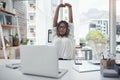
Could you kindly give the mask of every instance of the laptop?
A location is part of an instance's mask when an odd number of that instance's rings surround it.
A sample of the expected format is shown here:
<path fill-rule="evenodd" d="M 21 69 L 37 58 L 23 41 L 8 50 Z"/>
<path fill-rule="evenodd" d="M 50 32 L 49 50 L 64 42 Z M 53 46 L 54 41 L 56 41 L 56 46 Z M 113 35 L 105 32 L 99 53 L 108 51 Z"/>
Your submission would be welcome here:
<path fill-rule="evenodd" d="M 35 46 L 31 45 L 32 46 L 28 45 L 21 45 L 20 48 L 21 65 L 21 69 L 22 73 L 26 74 L 37 75 L 44 76 L 48 77 L 59 78 L 64 75 L 67 71 L 66 69 L 59 69 L 58 62 L 57 48 L 55 46 L 39 45 L 33 45 Z"/>

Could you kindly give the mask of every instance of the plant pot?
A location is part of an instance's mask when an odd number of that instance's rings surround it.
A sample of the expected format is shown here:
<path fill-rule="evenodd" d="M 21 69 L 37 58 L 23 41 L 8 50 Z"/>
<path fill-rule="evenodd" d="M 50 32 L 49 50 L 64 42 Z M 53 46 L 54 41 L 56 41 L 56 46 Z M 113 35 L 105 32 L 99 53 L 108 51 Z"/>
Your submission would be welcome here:
<path fill-rule="evenodd" d="M 19 39 L 15 39 L 14 41 L 13 39 L 13 46 L 19 46 Z"/>

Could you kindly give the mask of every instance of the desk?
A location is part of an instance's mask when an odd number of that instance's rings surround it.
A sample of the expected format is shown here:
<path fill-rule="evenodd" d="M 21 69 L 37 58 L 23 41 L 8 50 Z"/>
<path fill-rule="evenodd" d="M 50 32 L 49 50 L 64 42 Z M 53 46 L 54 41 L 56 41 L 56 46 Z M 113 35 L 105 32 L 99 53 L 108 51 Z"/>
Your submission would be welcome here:
<path fill-rule="evenodd" d="M 99 71 L 92 72 L 80 73 L 76 71 L 72 68 L 74 64 L 74 61 L 73 60 L 59 61 L 59 64 L 60 68 L 68 69 L 68 72 L 62 77 L 58 79 L 49 78 L 37 76 L 26 75 L 22 74 L 20 70 L 18 69 L 12 69 L 5 67 L 5 64 L 9 62 L 15 62 L 20 60 L 8 60 L 10 61 L 6 60 L 8 61 L 2 60 L 0 60 L 0 80 L 120 80 L 120 78 L 106 78 L 102 77 Z"/>

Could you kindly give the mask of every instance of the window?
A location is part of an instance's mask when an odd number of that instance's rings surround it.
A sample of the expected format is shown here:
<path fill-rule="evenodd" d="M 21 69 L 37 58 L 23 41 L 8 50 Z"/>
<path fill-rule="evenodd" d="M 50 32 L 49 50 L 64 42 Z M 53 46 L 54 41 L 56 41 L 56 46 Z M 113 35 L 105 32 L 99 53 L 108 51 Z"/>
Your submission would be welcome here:
<path fill-rule="evenodd" d="M 34 16 L 30 16 L 30 20 L 34 20 Z"/>
<path fill-rule="evenodd" d="M 30 28 L 30 32 L 33 33 L 34 32 L 34 28 Z"/>
<path fill-rule="evenodd" d="M 88 25 L 90 25 L 90 28 L 96 28 L 96 24 L 92 23 Z"/>
<path fill-rule="evenodd" d="M 31 39 L 29 40 L 30 44 L 31 45 L 35 45 L 35 39 Z"/>
<path fill-rule="evenodd" d="M 35 20 L 36 14 L 34 13 L 30 13 L 28 14 L 29 16 L 30 21 L 31 20 Z"/>
<path fill-rule="evenodd" d="M 30 44 L 33 45 L 34 43 L 34 41 L 32 40 L 30 40 Z"/>
<path fill-rule="evenodd" d="M 28 4 L 31 6 L 29 7 L 33 7 L 33 4 L 32 3 Z"/>
<path fill-rule="evenodd" d="M 78 18 L 80 21 L 78 23 L 74 24 L 75 27 L 75 36 L 81 38 L 86 38 L 86 35 L 93 30 L 97 30 L 97 31 L 102 33 L 102 34 L 107 36 L 108 38 L 109 34 L 106 34 L 107 30 L 108 32 L 109 30 L 106 26 L 106 22 L 105 24 L 104 20 L 109 20 L 109 0 L 79 0 L 79 4 L 78 2 L 79 5 L 76 4 L 76 7 L 72 9 L 78 8 L 77 9 L 77 10 L 79 14 L 79 16 L 77 16 L 78 15 L 76 11 L 76 15 L 74 12 L 74 16 L 75 14 L 76 16 L 74 19 L 74 21 L 76 17 L 77 18 L 76 21 L 73 22 L 77 22 Z M 100 43 L 101 45 L 102 46 L 98 46 L 99 43 L 94 43 L 93 41 L 93 44 L 87 41 L 87 42 L 90 48 L 91 46 L 92 50 L 92 53 L 94 54 L 92 54 L 94 59 L 98 59 L 100 58 L 99 55 L 102 51 L 106 49 L 107 50 L 105 46 L 107 46 L 110 44 L 105 44 L 105 45 Z M 78 26 L 75 26 L 76 25 L 79 24 L 79 28 Z M 95 29 L 90 29 L 91 27 Z M 104 26 L 107 28 L 104 29 Z M 94 47 L 95 46 L 97 47 Z M 105 47 L 102 47 L 103 46 Z"/>

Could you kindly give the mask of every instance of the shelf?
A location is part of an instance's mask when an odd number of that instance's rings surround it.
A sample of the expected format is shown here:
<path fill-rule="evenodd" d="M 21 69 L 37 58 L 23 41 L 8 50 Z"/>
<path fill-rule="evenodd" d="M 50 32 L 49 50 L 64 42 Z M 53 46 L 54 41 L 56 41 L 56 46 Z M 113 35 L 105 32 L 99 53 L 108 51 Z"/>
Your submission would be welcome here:
<path fill-rule="evenodd" d="M 14 50 L 19 49 L 19 46 L 14 46 L 16 47 L 12 47 L 5 49 L 8 50 Z"/>
<path fill-rule="evenodd" d="M 18 27 L 20 25 L 18 24 L 18 16 L 14 13 L 12 11 L 8 11 L 2 8 L 0 8 L 0 12 L 2 14 L 2 17 L 1 18 L 3 18 L 2 21 L 0 21 L 0 22 L 5 23 L 5 24 L 0 24 L 1 26 L 0 26 L 0 34 L 1 34 L 1 39 L 0 40 L 1 40 L 2 47 L 0 47 L 0 51 L 3 51 L 3 55 L 5 59 L 9 59 L 10 57 L 13 57 L 11 55 L 9 56 L 7 55 L 7 52 L 6 52 L 7 50 L 10 51 L 10 50 L 16 50 L 16 49 L 19 49 L 19 46 L 12 46 L 12 47 L 7 47 L 5 46 L 6 42 L 5 42 L 6 40 L 4 39 L 4 34 L 8 34 L 9 35 L 13 34 L 12 32 L 14 31 L 15 32 L 16 31 L 17 34 L 18 34 L 18 37 L 20 37 L 19 30 L 18 29 L 20 28 Z M 9 17 L 6 17 L 6 14 L 7 16 L 11 16 L 11 19 L 12 19 L 12 17 L 15 17 L 15 20 L 17 23 L 15 23 L 16 25 L 13 24 L 13 25 L 11 24 L 11 25 L 10 24 L 6 24 L 7 23 L 7 18 L 9 22 Z M 4 32 L 4 31 L 6 31 Z M 9 31 L 11 31 L 9 32 Z M 4 19 L 5 18 L 5 19 Z M 12 29 L 13 29 L 13 30 Z M 20 39 L 20 38 L 19 39 Z M 8 42 L 7 43 L 8 43 Z M 9 58 L 8 57 L 9 57 Z"/>
<path fill-rule="evenodd" d="M 2 29 L 3 28 L 7 29 L 18 28 L 12 25 L 2 25 Z"/>
<path fill-rule="evenodd" d="M 6 48 L 6 50 L 14 50 L 19 49 L 19 46 L 17 46 L 13 47 L 15 46 Z M 1 47 L 0 50 L 3 50 Z"/>
<path fill-rule="evenodd" d="M 13 13 L 0 8 L 0 12 L 6 13 L 14 16 L 16 15 Z"/>
<path fill-rule="evenodd" d="M 11 54 L 7 55 L 8 59 L 15 59 L 15 55 L 14 54 Z M 0 55 L 0 60 L 2 59 L 6 59 L 4 57 L 4 55 Z"/>

